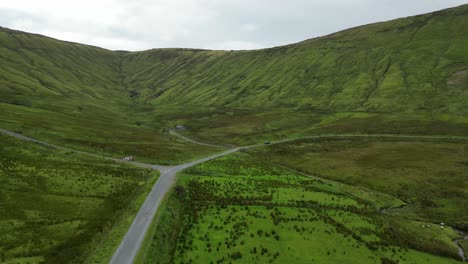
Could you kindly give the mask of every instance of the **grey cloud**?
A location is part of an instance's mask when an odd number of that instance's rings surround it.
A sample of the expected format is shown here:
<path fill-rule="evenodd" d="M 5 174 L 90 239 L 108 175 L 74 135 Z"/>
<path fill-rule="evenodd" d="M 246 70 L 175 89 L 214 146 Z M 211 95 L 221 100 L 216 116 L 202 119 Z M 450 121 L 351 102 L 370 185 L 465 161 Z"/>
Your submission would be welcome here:
<path fill-rule="evenodd" d="M 29 22 L 34 28 L 43 27 L 47 25 L 47 19 L 43 17 L 33 14 L 26 12 L 15 10 L 14 9 L 0 8 L 0 26 L 7 27 L 14 29 L 17 29 L 15 28 L 11 28 L 22 22 Z"/>
<path fill-rule="evenodd" d="M 52 18 L 48 15 L 20 10 L 18 6 L 7 8 L 0 3 L 0 26 L 19 26 L 21 30 L 32 31 L 36 33 L 51 33 L 58 38 L 76 38 L 68 40 L 103 46 L 107 48 L 133 50 L 166 47 L 180 47 L 226 49 L 250 49 L 288 44 L 331 33 L 348 28 L 365 24 L 419 14 L 468 3 L 468 1 L 456 0 L 431 0 L 419 1 L 397 0 L 291 0 L 287 1 L 279 0 L 179 0 L 136 0 L 132 1 L 116 0 L 105 0 L 110 3 L 105 10 L 93 10 L 92 14 L 79 16 L 54 10 L 53 0 L 43 0 L 44 4 L 48 10 L 47 14 L 55 14 Z M 82 0 L 92 6 L 92 0 Z M 96 13 L 106 14 L 101 17 L 96 17 Z"/>

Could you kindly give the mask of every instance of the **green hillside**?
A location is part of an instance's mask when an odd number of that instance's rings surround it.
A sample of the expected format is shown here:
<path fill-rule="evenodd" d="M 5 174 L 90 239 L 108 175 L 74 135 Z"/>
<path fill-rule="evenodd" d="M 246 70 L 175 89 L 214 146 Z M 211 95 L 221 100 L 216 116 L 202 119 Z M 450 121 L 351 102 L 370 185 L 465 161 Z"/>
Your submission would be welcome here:
<path fill-rule="evenodd" d="M 120 60 L 119 55 L 114 52 L 98 48 L 77 44 L 59 41 L 41 36 L 2 28 L 0 35 L 1 51 L 0 55 L 2 59 L 0 79 L 2 97 L 1 102 L 57 111 L 77 111 L 79 107 L 84 110 L 89 107 L 97 108 L 101 111 L 112 111 L 112 109 L 101 107 L 102 101 L 108 101 L 108 106 L 116 107 L 125 101 L 126 95 L 121 89 L 118 68 Z"/>
<path fill-rule="evenodd" d="M 285 46 L 252 51 L 219 51 L 188 49 L 157 49 L 137 52 L 113 51 L 0 27 L 0 128 L 65 147 L 119 158 L 130 155 L 143 163 L 174 165 L 221 152 L 224 148 L 190 142 L 167 130 L 179 124 L 187 128 L 183 135 L 202 142 L 240 146 L 260 143 L 258 149 L 242 149 L 238 153 L 188 168 L 179 175 L 176 185 L 163 202 L 139 258 L 143 263 L 208 262 L 214 257 L 218 262 L 261 263 L 283 262 L 376 263 L 454 263 L 459 257 L 454 240 L 460 236 L 454 228 L 468 231 L 468 219 L 464 211 L 468 194 L 466 142 L 468 134 L 468 4 L 434 13 L 363 26 Z M 62 150 L 57 150 L 0 134 L 0 263 L 102 263 L 108 261 L 158 175 L 150 171 Z M 289 139 L 299 139 L 270 145 L 267 141 Z"/>
<path fill-rule="evenodd" d="M 265 137 L 278 137 L 335 131 L 355 133 L 390 133 L 464 135 L 468 128 L 468 49 L 468 5 L 433 13 L 364 26 L 291 45 L 255 51 L 217 51 L 182 49 L 159 49 L 137 52 L 111 51 L 95 47 L 60 41 L 42 36 L 1 28 L 0 33 L 0 108 L 5 114 L 0 120 L 2 126 L 44 139 L 79 147 L 93 148 L 103 152 L 125 152 L 126 147 L 118 146 L 130 143 L 138 147 L 142 143 L 157 142 L 161 145 L 171 145 L 163 130 L 178 123 L 186 124 L 192 137 L 238 144 L 256 142 Z M 141 156 L 161 159 L 161 155 L 143 152 Z M 109 135 L 123 131 L 117 139 L 109 140 Z M 88 123 L 95 121 L 100 125 L 96 128 Z M 194 146 L 187 145 L 180 148 L 190 149 Z M 66 119 L 67 129 L 61 129 Z M 41 120 L 45 115 L 52 118 Z"/>
<path fill-rule="evenodd" d="M 466 86 L 464 81 L 468 67 L 468 52 L 465 48 L 468 44 L 468 5 L 457 8 L 427 15 L 408 18 L 351 29 L 328 36 L 292 45 L 263 50 L 235 52 L 163 49 L 124 54 L 125 85 L 139 92 L 139 99 L 155 104 L 183 104 L 238 107 L 307 107 L 337 111 L 352 111 L 468 114 Z"/>
<path fill-rule="evenodd" d="M 155 122 L 149 127 L 147 120 L 150 116 L 138 119 L 134 113 L 148 114 L 153 110 L 133 103 L 128 91 L 122 88 L 122 76 L 119 69 L 122 59 L 120 53 L 84 45 L 59 41 L 42 36 L 6 29 L 0 29 L 0 56 L 2 60 L 0 68 L 0 127 L 58 144 L 115 156 L 134 155 L 141 159 L 160 164 L 176 163 L 202 156 L 217 150 L 186 144 L 163 134 L 164 126 Z"/>

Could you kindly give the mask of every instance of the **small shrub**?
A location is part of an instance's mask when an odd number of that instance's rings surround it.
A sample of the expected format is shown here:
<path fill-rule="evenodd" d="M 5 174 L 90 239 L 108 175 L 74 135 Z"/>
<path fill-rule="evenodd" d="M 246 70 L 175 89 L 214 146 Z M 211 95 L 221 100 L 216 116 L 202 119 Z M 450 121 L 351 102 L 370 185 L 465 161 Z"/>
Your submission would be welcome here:
<path fill-rule="evenodd" d="M 241 252 L 237 251 L 238 252 L 232 253 L 230 257 L 235 260 L 243 258 L 242 257 L 242 256 Z"/>

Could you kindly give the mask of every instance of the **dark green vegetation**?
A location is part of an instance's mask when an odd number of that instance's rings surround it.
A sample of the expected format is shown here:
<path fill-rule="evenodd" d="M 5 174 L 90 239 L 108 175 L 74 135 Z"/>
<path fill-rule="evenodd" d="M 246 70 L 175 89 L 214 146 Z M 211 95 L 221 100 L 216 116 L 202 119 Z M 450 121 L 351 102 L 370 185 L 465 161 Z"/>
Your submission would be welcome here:
<path fill-rule="evenodd" d="M 157 178 L 157 172 L 137 168 L 105 160 L 53 149 L 20 140 L 0 134 L 0 263 L 84 263 L 104 263 L 108 261 L 123 236 L 146 195 Z"/>
<path fill-rule="evenodd" d="M 464 250 L 466 253 L 468 250 L 468 240 L 463 240 L 458 242 L 459 244 Z"/>
<path fill-rule="evenodd" d="M 456 263 L 457 249 L 451 240 L 458 236 L 451 228 L 442 229 L 433 224 L 429 227 L 421 227 L 431 223 L 403 219 L 398 216 L 380 212 L 381 207 L 398 207 L 403 203 L 395 198 L 367 190 L 313 177 L 307 177 L 262 161 L 246 154 L 234 154 L 208 162 L 186 170 L 180 177 L 176 186 L 160 211 L 156 226 L 140 259 L 139 263 L 416 263 Z"/>
<path fill-rule="evenodd" d="M 438 223 L 443 222 L 462 229 L 468 229 L 468 216 L 466 212 L 468 197 L 468 177 L 467 173 L 468 157 L 467 153 L 468 143 L 452 141 L 441 142 L 412 140 L 403 141 L 401 139 L 367 138 L 362 139 L 323 139 L 307 140 L 291 143 L 280 144 L 250 151 L 255 155 L 262 159 L 286 166 L 306 173 L 356 186 L 362 186 L 394 196 L 410 204 L 397 212 L 409 219 L 421 219 Z"/>
<path fill-rule="evenodd" d="M 360 27 L 291 45 L 256 51 L 216 51 L 181 49 L 160 49 L 138 52 L 111 51 L 89 46 L 59 41 L 37 35 L 0 28 L 0 102 L 0 111 L 9 113 L 0 120 L 2 126 L 50 141 L 112 154 L 129 153 L 165 163 L 190 159 L 204 154 L 208 151 L 188 144 L 175 143 L 164 134 L 163 130 L 178 123 L 186 123 L 190 134 L 200 139 L 206 138 L 219 142 L 235 144 L 257 142 L 265 137 L 278 137 L 314 133 L 390 133 L 464 135 L 468 128 L 467 112 L 468 62 L 468 5 L 430 14 Z M 186 149 L 193 153 L 189 157 L 182 154 Z M 172 153 L 170 158 L 162 153 Z"/>
<path fill-rule="evenodd" d="M 155 164 L 177 164 L 216 152 L 221 149 L 191 144 L 169 134 L 166 129 L 180 123 L 187 127 L 186 135 L 206 142 L 241 145 L 318 134 L 392 134 L 468 136 L 468 5 L 435 13 L 365 26 L 291 45 L 256 51 L 215 51 L 184 49 L 163 49 L 138 52 L 112 51 L 80 44 L 64 42 L 37 35 L 0 28 L 0 127 L 58 145 L 119 157 L 129 155 Z M 451 263 L 451 259 L 427 253 L 456 258 L 456 249 L 451 240 L 458 236 L 449 228 L 421 227 L 440 220 L 466 230 L 466 142 L 390 141 L 377 138 L 373 140 L 303 141 L 299 145 L 285 144 L 250 152 L 256 159 L 244 154 L 203 164 L 187 171 L 159 214 L 159 222 L 141 260 L 149 262 L 197 262 L 218 261 L 295 263 L 299 262 L 384 263 Z M 73 262 L 106 262 L 131 220 L 153 177 L 146 171 L 74 154 L 61 152 L 1 137 L 0 255 L 2 259 L 18 258 L 22 261 Z M 311 174 L 356 186 L 307 177 L 264 163 L 265 159 Z M 400 209 L 382 210 L 401 206 L 409 203 Z"/>

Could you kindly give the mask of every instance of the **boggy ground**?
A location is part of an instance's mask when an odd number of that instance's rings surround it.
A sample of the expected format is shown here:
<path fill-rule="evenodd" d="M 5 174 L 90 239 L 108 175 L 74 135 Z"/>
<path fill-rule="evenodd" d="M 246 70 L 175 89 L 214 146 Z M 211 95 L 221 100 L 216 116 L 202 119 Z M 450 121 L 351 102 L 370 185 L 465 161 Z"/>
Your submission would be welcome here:
<path fill-rule="evenodd" d="M 468 216 L 465 212 L 468 198 L 468 178 L 466 173 L 468 161 L 467 151 L 468 145 L 467 141 L 447 140 L 437 140 L 374 138 L 338 139 L 309 139 L 249 150 L 249 152 L 263 160 L 283 165 L 296 170 L 356 186 L 364 187 L 375 190 L 400 198 L 410 204 L 400 210 L 392 211 L 410 219 L 421 219 L 438 223 L 443 222 L 462 229 L 466 229 L 468 225 Z"/>
<path fill-rule="evenodd" d="M 84 155 L 55 149 L 24 141 L 1 134 L 0 139 L 0 263 L 106 263 L 112 255 L 152 185 L 158 178 L 157 172 Z"/>
<path fill-rule="evenodd" d="M 305 176 L 260 160 L 245 153 L 238 153 L 201 164 L 187 170 L 180 176 L 177 184 L 158 214 L 154 228 L 148 238 L 137 263 L 416 263 L 456 263 L 457 249 L 452 241 L 457 235 L 455 231 L 448 227 L 444 229 L 430 223 L 404 219 L 382 212 L 382 208 L 403 206 L 404 202 L 391 196 L 376 192 L 314 177 Z"/>

